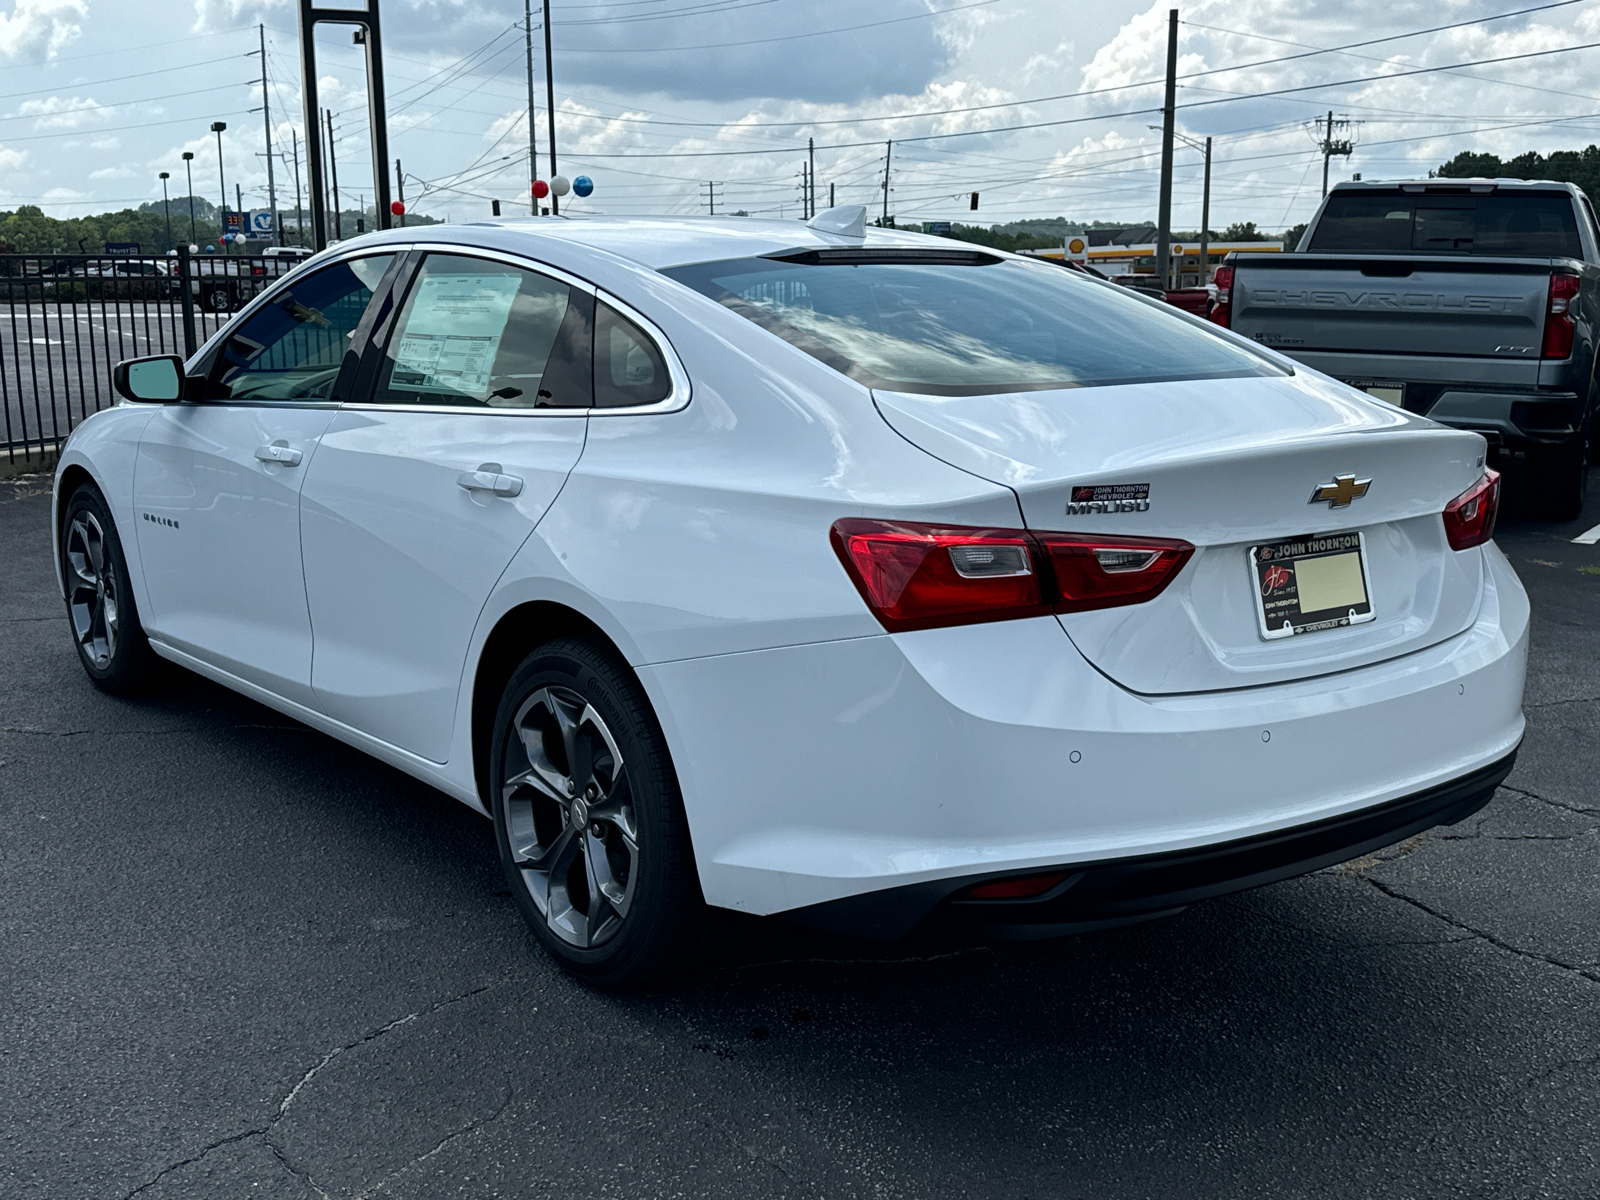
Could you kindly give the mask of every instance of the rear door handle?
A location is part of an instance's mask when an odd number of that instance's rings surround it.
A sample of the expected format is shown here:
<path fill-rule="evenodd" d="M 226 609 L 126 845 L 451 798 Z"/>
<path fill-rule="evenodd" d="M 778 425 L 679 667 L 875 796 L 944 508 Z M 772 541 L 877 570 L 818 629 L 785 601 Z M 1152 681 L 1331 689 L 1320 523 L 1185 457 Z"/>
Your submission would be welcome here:
<path fill-rule="evenodd" d="M 254 457 L 262 462 L 292 467 L 301 464 L 304 455 L 300 449 L 291 447 L 281 439 L 271 444 L 257 447 L 254 452 Z"/>
<path fill-rule="evenodd" d="M 522 478 L 504 473 L 500 463 L 483 463 L 477 470 L 461 472 L 458 478 L 458 486 L 470 492 L 488 492 L 501 497 L 517 497 L 525 486 Z"/>

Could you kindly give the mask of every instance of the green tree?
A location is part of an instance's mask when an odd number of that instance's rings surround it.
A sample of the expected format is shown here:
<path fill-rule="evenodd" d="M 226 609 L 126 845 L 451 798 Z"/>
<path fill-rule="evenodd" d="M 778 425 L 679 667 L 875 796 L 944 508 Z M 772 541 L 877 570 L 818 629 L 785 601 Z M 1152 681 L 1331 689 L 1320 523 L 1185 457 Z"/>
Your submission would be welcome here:
<path fill-rule="evenodd" d="M 1254 221 L 1245 221 L 1232 223 L 1224 230 L 1220 239 L 1225 242 L 1259 242 L 1275 240 L 1259 230 Z"/>
<path fill-rule="evenodd" d="M 1293 252 L 1297 247 L 1308 226 L 1308 223 L 1301 223 L 1287 230 L 1283 236 L 1283 245 L 1285 250 Z"/>
<path fill-rule="evenodd" d="M 1580 151 L 1555 151 L 1546 156 L 1530 151 L 1505 161 L 1489 153 L 1463 152 L 1431 173 L 1434 178 L 1496 178 L 1541 179 L 1575 183 L 1588 195 L 1592 203 L 1600 204 L 1600 147 L 1592 144 Z"/>

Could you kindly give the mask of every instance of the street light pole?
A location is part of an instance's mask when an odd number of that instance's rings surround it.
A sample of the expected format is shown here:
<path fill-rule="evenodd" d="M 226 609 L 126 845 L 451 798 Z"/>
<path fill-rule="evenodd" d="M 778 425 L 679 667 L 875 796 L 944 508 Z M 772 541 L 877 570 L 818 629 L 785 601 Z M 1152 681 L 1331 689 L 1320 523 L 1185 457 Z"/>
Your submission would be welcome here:
<path fill-rule="evenodd" d="M 227 129 L 226 123 L 221 121 L 211 123 L 211 129 L 217 136 L 219 159 L 219 181 L 221 192 L 221 206 L 219 210 L 219 242 L 226 233 L 226 193 L 223 157 L 222 133 Z M 223 241 L 224 253 L 226 253 L 227 242 Z"/>
<path fill-rule="evenodd" d="M 173 240 L 172 236 L 170 214 L 170 202 L 168 194 L 168 185 L 169 173 L 164 171 L 158 174 L 163 186 L 163 209 L 165 218 L 166 234 L 169 247 Z"/>
<path fill-rule="evenodd" d="M 184 151 L 181 157 L 185 163 L 188 188 L 188 202 L 191 230 L 191 243 L 196 245 L 198 241 L 196 228 L 194 208 L 194 196 L 192 178 L 192 161 L 194 157 L 194 152 Z"/>

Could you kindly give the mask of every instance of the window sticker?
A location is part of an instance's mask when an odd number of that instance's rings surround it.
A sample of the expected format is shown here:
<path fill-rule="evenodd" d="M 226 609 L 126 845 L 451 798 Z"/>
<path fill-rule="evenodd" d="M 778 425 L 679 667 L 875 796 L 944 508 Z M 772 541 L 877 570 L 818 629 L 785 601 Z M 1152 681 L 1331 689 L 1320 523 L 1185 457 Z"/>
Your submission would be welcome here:
<path fill-rule="evenodd" d="M 420 281 L 396 354 L 390 382 L 392 388 L 485 398 L 500 345 L 521 280 L 518 273 L 499 274 L 453 274 L 425 275 Z"/>

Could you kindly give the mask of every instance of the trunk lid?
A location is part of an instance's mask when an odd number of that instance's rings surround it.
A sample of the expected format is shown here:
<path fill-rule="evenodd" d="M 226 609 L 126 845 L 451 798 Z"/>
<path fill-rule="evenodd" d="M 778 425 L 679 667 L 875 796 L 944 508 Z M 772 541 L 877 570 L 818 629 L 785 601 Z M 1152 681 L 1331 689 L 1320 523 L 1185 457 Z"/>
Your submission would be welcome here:
<path fill-rule="evenodd" d="M 1310 351 L 1496 358 L 1528 362 L 1529 384 L 1535 383 L 1551 274 L 1559 260 L 1536 261 L 1465 257 L 1420 257 L 1292 254 L 1288 255 L 1240 255 L 1235 259 L 1231 327 L 1243 336 L 1290 354 Z"/>
<path fill-rule="evenodd" d="M 1153 694 L 1200 692 L 1280 682 L 1362 666 L 1431 645 L 1466 630 L 1476 618 L 1482 585 L 1482 555 L 1450 550 L 1439 513 L 1482 474 L 1484 445 L 1479 435 L 1450 430 L 1363 396 L 1324 377 L 1302 372 L 1294 377 L 1209 380 L 961 397 L 874 392 L 881 415 L 905 438 L 944 461 L 1016 491 L 1026 526 L 1036 530 L 1185 539 L 1197 553 L 1170 586 L 1151 602 L 1059 617 L 1074 645 L 1103 673 L 1134 692 Z M 1262 636 L 1250 548 L 1266 542 L 1350 531 L 1362 532 L 1373 618 L 1366 623 L 1269 640 Z M 1343 508 L 1308 502 L 1313 490 L 1342 474 L 1372 481 L 1366 493 Z M 1136 498 L 1097 505 L 1080 488 L 1127 488 L 1098 495 Z"/>

